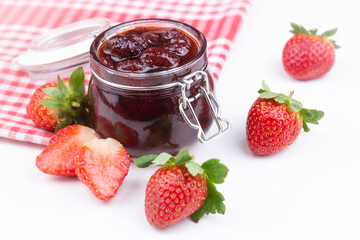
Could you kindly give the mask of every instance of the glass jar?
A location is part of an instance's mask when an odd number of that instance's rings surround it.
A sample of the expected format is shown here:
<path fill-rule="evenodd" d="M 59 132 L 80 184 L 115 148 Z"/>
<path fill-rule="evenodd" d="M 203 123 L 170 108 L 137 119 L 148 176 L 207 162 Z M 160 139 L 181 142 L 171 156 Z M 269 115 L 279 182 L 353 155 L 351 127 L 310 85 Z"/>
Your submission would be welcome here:
<path fill-rule="evenodd" d="M 230 128 L 230 122 L 220 116 L 220 107 L 214 95 L 214 80 L 209 68 L 206 48 L 207 46 L 206 40 L 202 33 L 190 26 L 180 22 L 158 19 L 145 19 L 120 24 L 112 27 L 98 35 L 93 42 L 90 49 L 90 66 L 92 74 L 89 87 L 89 98 L 91 122 L 96 132 L 103 138 L 110 137 L 117 139 L 123 144 L 132 157 L 136 157 L 147 154 L 157 154 L 163 152 L 174 153 L 183 147 L 191 145 L 198 140 L 202 142 L 207 142 Z M 137 27 L 177 28 L 194 40 L 198 46 L 198 52 L 192 60 L 184 65 L 167 70 L 163 70 L 158 72 L 142 73 L 119 71 L 109 68 L 102 64 L 98 55 L 99 49 L 106 40 L 115 35 Z M 214 121 L 218 131 L 212 132 L 211 136 L 205 135 Z"/>

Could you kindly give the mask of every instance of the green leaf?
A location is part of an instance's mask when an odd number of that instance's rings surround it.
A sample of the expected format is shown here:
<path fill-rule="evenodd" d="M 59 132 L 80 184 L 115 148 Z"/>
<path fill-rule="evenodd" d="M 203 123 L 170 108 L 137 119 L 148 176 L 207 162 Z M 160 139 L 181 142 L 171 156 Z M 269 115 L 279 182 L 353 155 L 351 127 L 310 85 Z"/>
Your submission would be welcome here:
<path fill-rule="evenodd" d="M 302 103 L 299 102 L 291 98 L 289 100 L 289 105 L 291 109 L 295 112 L 299 112 L 303 107 Z"/>
<path fill-rule="evenodd" d="M 66 95 L 59 89 L 55 87 L 48 87 L 41 90 L 48 96 L 56 99 L 61 100 L 65 99 L 65 97 Z"/>
<path fill-rule="evenodd" d="M 152 154 L 150 155 L 145 155 L 141 157 L 134 159 L 134 161 L 137 167 L 142 168 L 148 167 L 151 163 L 158 155 L 154 155 Z"/>
<path fill-rule="evenodd" d="M 310 30 L 309 31 L 311 35 L 316 35 L 318 30 L 319 29 L 312 29 Z"/>
<path fill-rule="evenodd" d="M 320 110 L 318 110 L 312 109 L 314 110 L 310 110 L 314 115 L 313 119 L 316 121 L 318 121 L 322 119 L 324 115 L 324 112 Z"/>
<path fill-rule="evenodd" d="M 199 209 L 190 216 L 191 220 L 195 222 L 197 222 L 206 214 L 212 213 L 213 214 L 217 213 L 224 214 L 226 209 L 225 204 L 222 202 L 225 200 L 223 196 L 220 192 L 218 192 L 214 184 L 207 178 L 206 177 L 207 187 L 207 194 L 206 198 L 204 202 Z"/>
<path fill-rule="evenodd" d="M 219 192 L 217 190 L 214 183 L 222 183 L 227 175 L 228 170 L 226 166 L 220 163 L 219 159 L 210 159 L 203 163 L 201 167 L 204 171 L 206 177 L 207 189 L 207 195 L 205 200 L 201 207 L 197 211 L 193 213 L 190 217 L 195 223 L 200 219 L 206 214 L 212 213 L 213 214 L 217 213 L 224 214 L 226 209 L 224 202 L 224 196 Z"/>
<path fill-rule="evenodd" d="M 59 75 L 58 77 L 57 86 L 60 91 L 64 93 L 64 95 L 68 95 L 69 94 L 69 90 L 65 85 L 63 81 L 61 79 Z"/>
<path fill-rule="evenodd" d="M 85 75 L 84 71 L 82 67 L 79 67 L 72 73 L 69 79 L 69 85 L 71 90 L 75 92 L 80 94 L 81 96 L 85 94 L 85 84 L 84 86 Z"/>
<path fill-rule="evenodd" d="M 299 28 L 299 26 L 298 25 L 294 23 L 290 23 L 290 24 L 293 29 L 289 31 L 295 34 L 298 32 Z"/>
<path fill-rule="evenodd" d="M 308 119 L 312 119 L 314 117 L 314 113 L 309 110 L 310 109 L 303 108 L 300 112 L 301 116 L 304 118 Z"/>
<path fill-rule="evenodd" d="M 167 153 L 164 152 L 160 154 L 152 161 L 152 165 L 163 165 L 169 162 L 170 160 L 170 162 L 174 162 L 175 160 L 175 158 L 171 155 Z"/>
<path fill-rule="evenodd" d="M 310 129 L 307 124 L 306 121 L 303 121 L 303 128 L 305 132 L 309 132 L 310 130 Z"/>
<path fill-rule="evenodd" d="M 329 30 L 324 32 L 324 33 L 321 34 L 322 37 L 328 37 L 332 36 L 337 32 L 337 28 L 336 28 Z"/>
<path fill-rule="evenodd" d="M 295 24 L 296 23 L 290 23 L 290 24 L 293 28 L 293 30 L 289 31 L 295 34 L 303 34 L 308 35 L 310 34 L 308 30 L 306 30 L 303 26 Z"/>
<path fill-rule="evenodd" d="M 307 31 L 309 30 L 307 30 L 302 26 L 300 26 L 299 33 L 306 34 L 304 35 L 308 35 L 311 34 Z"/>
<path fill-rule="evenodd" d="M 282 94 L 278 94 L 274 99 L 276 102 L 282 104 L 287 102 L 288 100 L 289 102 L 289 99 L 286 95 Z"/>
<path fill-rule="evenodd" d="M 223 164 L 219 162 L 221 161 L 218 159 L 209 159 L 201 165 L 201 166 L 205 173 L 211 181 L 217 184 L 222 183 L 223 183 L 225 178 L 226 178 L 228 172 L 228 168 Z"/>
<path fill-rule="evenodd" d="M 40 103 L 49 108 L 54 109 L 62 109 L 66 108 L 66 104 L 64 102 L 54 98 L 48 98 L 41 100 Z"/>
<path fill-rule="evenodd" d="M 269 87 L 263 79 L 262 84 L 262 89 L 266 91 L 271 91 Z"/>
<path fill-rule="evenodd" d="M 318 124 L 318 121 L 324 116 L 324 112 L 319 110 L 315 110 L 303 109 L 300 112 L 300 113 L 303 119 L 303 121 L 314 124 Z"/>
<path fill-rule="evenodd" d="M 269 92 L 264 92 L 260 94 L 260 98 L 265 99 L 272 99 L 278 96 L 278 95 L 277 93 Z"/>
<path fill-rule="evenodd" d="M 188 148 L 184 148 L 182 149 L 181 149 L 179 153 L 177 155 L 175 161 L 175 165 L 177 165 L 181 164 L 185 162 L 187 162 L 193 159 L 193 155 L 192 157 L 189 153 Z"/>
<path fill-rule="evenodd" d="M 313 110 L 315 109 L 309 110 L 311 109 L 304 109 L 304 108 L 299 111 L 301 112 L 299 112 L 302 118 L 303 122 L 303 128 L 305 132 L 311 131 L 310 130 L 308 126 L 307 123 L 318 124 L 318 121 L 324 116 L 324 112 L 319 110 Z"/>
<path fill-rule="evenodd" d="M 299 29 L 299 26 L 295 23 L 291 22 L 290 25 L 292 26 L 294 30 Z"/>
<path fill-rule="evenodd" d="M 202 174 L 204 173 L 204 169 L 197 163 L 193 161 L 189 161 L 185 163 L 185 166 L 191 175 L 195 177 L 198 174 Z"/>
<path fill-rule="evenodd" d="M 259 90 L 258 91 L 259 94 L 261 94 L 265 92 L 271 92 L 270 88 L 269 87 L 265 82 L 263 79 L 262 84 L 262 88 Z"/>

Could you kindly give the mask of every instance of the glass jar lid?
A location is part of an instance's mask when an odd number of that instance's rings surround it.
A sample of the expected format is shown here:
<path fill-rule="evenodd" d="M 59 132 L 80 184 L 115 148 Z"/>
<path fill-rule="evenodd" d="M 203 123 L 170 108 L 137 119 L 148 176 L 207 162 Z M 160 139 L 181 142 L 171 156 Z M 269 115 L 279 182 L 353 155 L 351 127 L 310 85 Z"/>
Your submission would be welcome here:
<path fill-rule="evenodd" d="M 86 63 L 89 61 L 89 52 L 90 46 L 96 36 L 111 26 L 110 20 L 105 18 L 94 18 L 77 22 L 54 29 L 39 36 L 32 41 L 30 45 L 30 48 L 15 59 L 15 62 L 22 66 L 27 72 L 52 72 L 61 70 Z"/>

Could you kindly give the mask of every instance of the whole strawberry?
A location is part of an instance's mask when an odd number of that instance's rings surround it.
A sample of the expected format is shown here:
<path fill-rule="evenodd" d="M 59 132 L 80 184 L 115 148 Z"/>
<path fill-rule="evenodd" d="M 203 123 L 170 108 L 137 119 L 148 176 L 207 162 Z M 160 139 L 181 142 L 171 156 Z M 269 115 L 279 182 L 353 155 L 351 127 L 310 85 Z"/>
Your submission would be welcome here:
<path fill-rule="evenodd" d="M 189 216 L 196 223 L 204 214 L 215 213 L 219 213 L 224 214 L 225 210 L 224 199 L 223 195 L 217 191 L 214 183 L 223 183 L 228 171 L 226 166 L 220 163 L 218 159 L 211 159 L 203 163 L 201 166 L 194 161 L 194 156 L 190 155 L 186 147 L 179 152 L 176 158 L 166 153 L 162 153 L 159 155 L 147 155 L 134 160 L 138 167 L 145 167 L 151 165 L 163 165 L 151 177 L 147 184 L 145 200 L 145 212 L 148 222 L 156 228 L 163 228 L 173 224 L 184 218 Z"/>
<path fill-rule="evenodd" d="M 304 80 L 308 80 L 320 77 L 328 72 L 333 66 L 335 59 L 335 49 L 340 47 L 332 40 L 327 39 L 336 33 L 337 29 L 336 28 L 325 32 L 317 36 L 317 29 L 307 30 L 302 26 L 292 23 L 293 30 L 289 31 L 295 34 L 286 44 L 283 50 L 282 59 L 283 65 L 286 72 L 295 79 Z"/>
<path fill-rule="evenodd" d="M 43 85 L 36 89 L 36 90 L 33 94 L 26 108 L 26 110 L 27 114 L 32 121 L 39 127 L 49 131 L 55 131 L 58 121 L 59 120 L 57 114 L 58 114 L 58 110 L 45 107 L 41 102 L 43 100 L 49 97 L 41 90 L 51 87 L 57 87 L 57 83 L 55 82 L 51 82 Z"/>
<path fill-rule="evenodd" d="M 271 92 L 268 86 L 263 81 L 263 87 L 259 90 L 260 96 L 253 104 L 249 111 L 246 124 L 246 130 L 248 146 L 253 153 L 257 155 L 269 155 L 280 151 L 293 143 L 298 136 L 302 127 L 306 133 L 310 130 L 308 127 L 307 123 L 318 124 L 318 121 L 323 117 L 324 112 L 317 110 L 303 108 L 302 104 L 292 98 L 293 91 L 287 96 L 283 94 Z"/>
<path fill-rule="evenodd" d="M 73 124 L 89 125 L 89 119 L 87 109 L 87 95 L 85 95 L 85 90 L 84 79 L 85 77 L 83 69 L 80 67 L 73 72 L 68 80 L 62 81 L 58 76 L 58 81 L 45 84 L 36 89 L 29 102 L 26 108 L 27 113 L 30 119 L 39 127 L 49 131 L 55 131 L 55 132 L 64 127 Z"/>

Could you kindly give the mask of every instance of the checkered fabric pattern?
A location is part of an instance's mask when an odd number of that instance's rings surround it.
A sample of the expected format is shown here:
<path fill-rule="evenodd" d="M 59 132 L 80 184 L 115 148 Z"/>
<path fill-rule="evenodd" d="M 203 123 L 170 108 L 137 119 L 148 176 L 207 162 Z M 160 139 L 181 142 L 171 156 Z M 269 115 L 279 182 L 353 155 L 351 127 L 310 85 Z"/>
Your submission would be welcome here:
<path fill-rule="evenodd" d="M 209 64 L 217 80 L 236 34 L 250 6 L 250 0 L 128 0 L 4 0 L 0 0 L 0 137 L 7 138 L 41 144 L 47 144 L 53 133 L 42 130 L 36 127 L 26 115 L 26 105 L 35 89 L 45 82 L 37 80 L 30 79 L 27 73 L 11 62 L 19 55 L 27 49 L 31 41 L 37 36 L 53 28 L 90 18 L 104 17 L 109 19 L 113 22 L 123 22 L 137 19 L 150 18 L 163 18 L 181 21 L 196 27 L 206 36 L 208 43 Z"/>

